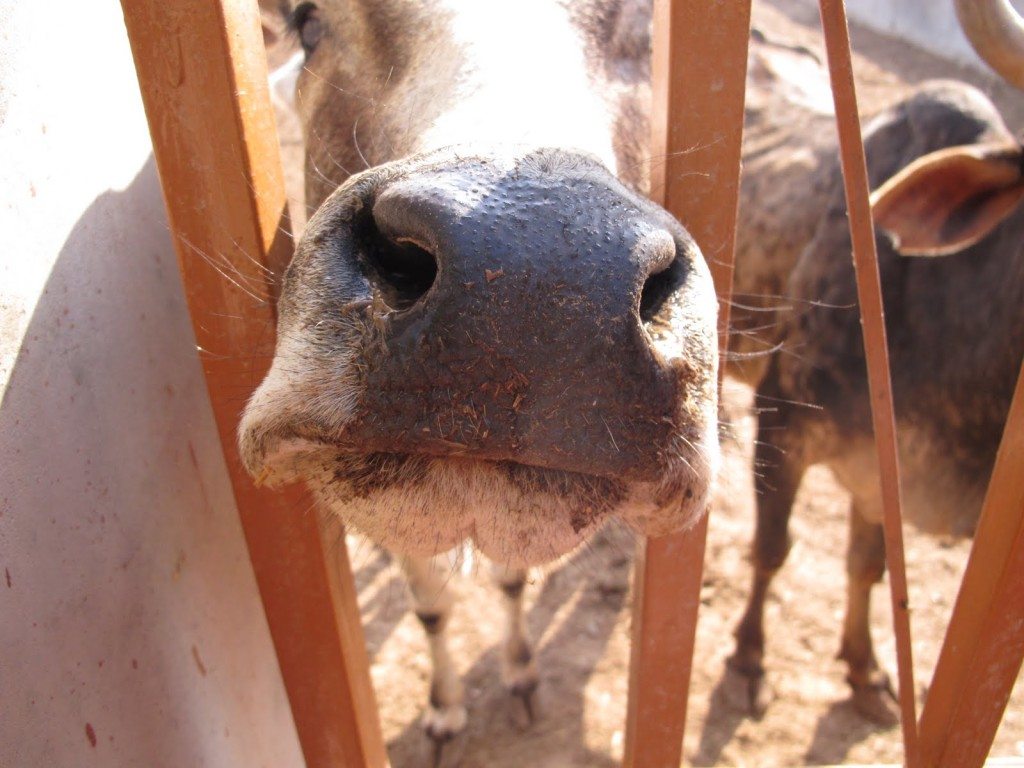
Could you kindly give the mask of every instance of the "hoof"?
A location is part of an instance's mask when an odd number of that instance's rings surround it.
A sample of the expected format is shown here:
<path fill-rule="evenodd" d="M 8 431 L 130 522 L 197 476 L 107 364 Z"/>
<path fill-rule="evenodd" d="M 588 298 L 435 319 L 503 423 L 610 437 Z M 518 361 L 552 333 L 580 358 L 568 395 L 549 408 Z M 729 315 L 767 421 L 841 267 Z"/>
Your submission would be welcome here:
<path fill-rule="evenodd" d="M 534 677 L 531 679 L 523 681 L 511 686 L 507 686 L 510 694 L 521 701 L 526 717 L 526 725 L 531 725 L 535 722 L 536 716 L 535 706 L 536 700 L 536 693 L 538 686 L 538 680 Z"/>
<path fill-rule="evenodd" d="M 857 712 L 863 717 L 874 724 L 888 728 L 897 725 L 900 719 L 900 713 L 897 695 L 894 691 L 888 678 L 884 673 L 880 673 L 875 680 L 862 684 L 855 684 L 851 682 L 852 694 L 852 702 Z"/>
<path fill-rule="evenodd" d="M 772 699 L 770 688 L 766 683 L 764 669 L 759 666 L 745 665 L 731 658 L 726 663 L 725 671 L 720 686 L 725 700 L 731 708 L 759 720 L 764 715 Z"/>
<path fill-rule="evenodd" d="M 433 741 L 433 764 L 434 768 L 440 765 L 445 745 L 458 735 L 465 727 L 467 720 L 466 708 L 461 704 L 453 704 L 440 708 L 428 707 L 423 716 L 422 726 L 426 734 Z"/>
<path fill-rule="evenodd" d="M 432 763 L 432 768 L 439 768 L 442 762 L 444 751 L 444 747 L 447 741 L 434 740 Z"/>
<path fill-rule="evenodd" d="M 503 684 L 508 693 L 522 702 L 527 721 L 526 725 L 530 725 L 535 721 L 536 711 L 536 693 L 539 683 L 539 675 L 531 654 L 526 656 L 525 663 L 510 664 L 503 666 L 501 675 Z"/>

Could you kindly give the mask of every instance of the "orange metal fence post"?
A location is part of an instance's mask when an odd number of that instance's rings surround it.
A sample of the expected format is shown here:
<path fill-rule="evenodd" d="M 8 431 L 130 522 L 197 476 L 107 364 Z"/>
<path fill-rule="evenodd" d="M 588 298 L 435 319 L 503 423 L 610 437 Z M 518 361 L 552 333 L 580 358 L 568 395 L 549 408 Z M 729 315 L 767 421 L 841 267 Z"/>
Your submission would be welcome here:
<path fill-rule="evenodd" d="M 322 535 L 307 495 L 296 488 L 281 494 L 258 490 L 244 472 L 236 452 L 235 434 L 241 407 L 268 367 L 274 337 L 273 272 L 290 256 L 291 240 L 282 228 L 285 199 L 257 8 L 254 0 L 122 0 L 123 7 L 184 284 L 213 409 L 246 538 L 306 762 L 312 768 L 386 766 L 352 577 L 342 539 Z"/>
<path fill-rule="evenodd" d="M 1024 658 L 1024 370 L 1022 366 L 971 552 L 921 718 L 921 747 L 925 765 L 967 768 L 984 764 Z"/>
<path fill-rule="evenodd" d="M 910 768 L 920 765 L 917 731 L 909 617 L 909 606 L 903 550 L 898 454 L 880 280 L 869 201 L 869 187 L 854 84 L 848 28 L 843 0 L 819 0 L 834 101 L 860 308 L 875 438 L 878 454 L 882 498 L 884 534 L 896 640 L 901 718 L 906 765 Z"/>
<path fill-rule="evenodd" d="M 709 262 L 719 298 L 720 351 L 726 351 L 732 276 L 750 16 L 750 0 L 723 3 L 712 0 L 654 0 L 651 194 L 688 228 Z M 677 768 L 681 760 L 707 525 L 706 517 L 690 531 L 646 541 L 636 564 L 629 694 L 625 740 L 624 765 L 639 768 Z"/>

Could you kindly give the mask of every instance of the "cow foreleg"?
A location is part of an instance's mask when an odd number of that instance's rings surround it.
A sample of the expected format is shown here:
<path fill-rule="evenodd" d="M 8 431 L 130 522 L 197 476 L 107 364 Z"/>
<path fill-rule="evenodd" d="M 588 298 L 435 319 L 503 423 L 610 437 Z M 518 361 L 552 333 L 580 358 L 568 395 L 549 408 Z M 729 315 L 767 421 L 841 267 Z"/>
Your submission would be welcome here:
<path fill-rule="evenodd" d="M 756 529 L 751 553 L 753 580 L 746 610 L 734 633 L 737 642 L 735 652 L 727 661 L 727 675 L 733 675 L 731 687 L 740 689 L 729 696 L 740 699 L 736 704 L 747 708 L 751 714 L 761 715 L 768 704 L 768 693 L 764 685 L 765 673 L 763 663 L 765 645 L 764 610 L 770 583 L 785 561 L 791 545 L 788 526 L 794 498 L 807 465 L 803 454 L 798 421 L 784 402 L 777 407 L 759 414 L 758 439 L 755 451 L 755 483 L 757 511 Z M 783 440 L 787 441 L 785 446 L 778 444 Z"/>
<path fill-rule="evenodd" d="M 453 600 L 451 592 L 446 586 L 450 573 L 450 567 L 444 559 L 408 557 L 401 558 L 402 567 L 406 575 L 415 612 L 427 635 L 432 663 L 432 671 L 428 706 L 423 716 L 422 724 L 428 735 L 434 740 L 436 747 L 435 754 L 439 755 L 441 746 L 460 732 L 465 726 L 467 717 L 464 702 L 464 691 L 447 646 L 445 632 L 451 612 Z"/>
<path fill-rule="evenodd" d="M 838 657 L 848 664 L 848 679 L 853 692 L 853 703 L 860 713 L 874 722 L 890 726 L 898 721 L 895 696 L 888 675 L 880 669 L 874 652 L 870 629 L 870 597 L 873 586 L 882 580 L 885 570 L 885 550 L 882 524 L 868 521 L 855 501 L 850 508 L 850 532 L 847 555 L 847 610 L 844 622 L 842 642 Z"/>
<path fill-rule="evenodd" d="M 534 717 L 534 696 L 539 680 L 532 646 L 527 632 L 523 610 L 523 593 L 525 588 L 527 573 L 525 569 L 514 569 L 494 564 L 492 576 L 502 591 L 505 614 L 505 625 L 501 656 L 501 669 L 502 681 L 507 690 L 522 700 L 530 722 Z"/>

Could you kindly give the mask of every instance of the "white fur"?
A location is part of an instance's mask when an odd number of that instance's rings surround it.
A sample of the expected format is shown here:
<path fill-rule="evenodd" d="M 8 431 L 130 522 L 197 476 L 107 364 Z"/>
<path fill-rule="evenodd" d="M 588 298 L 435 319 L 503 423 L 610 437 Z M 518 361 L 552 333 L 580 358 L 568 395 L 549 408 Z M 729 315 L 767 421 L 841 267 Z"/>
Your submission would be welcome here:
<path fill-rule="evenodd" d="M 296 105 L 297 83 L 298 78 L 303 68 L 305 57 L 303 51 L 299 51 L 294 54 L 282 65 L 269 74 L 268 81 L 272 98 L 288 110 L 294 110 Z"/>
<path fill-rule="evenodd" d="M 554 146 L 581 150 L 598 157 L 609 170 L 616 172 L 616 155 L 613 147 L 614 117 L 589 80 L 580 37 L 562 5 L 541 0 L 519 0 L 511 4 L 482 2 L 478 0 L 445 0 L 442 4 L 451 14 L 451 34 L 470 63 L 465 70 L 456 107 L 440 116 L 422 138 L 422 151 L 448 146 L 474 144 L 484 137 L 492 145 Z"/>

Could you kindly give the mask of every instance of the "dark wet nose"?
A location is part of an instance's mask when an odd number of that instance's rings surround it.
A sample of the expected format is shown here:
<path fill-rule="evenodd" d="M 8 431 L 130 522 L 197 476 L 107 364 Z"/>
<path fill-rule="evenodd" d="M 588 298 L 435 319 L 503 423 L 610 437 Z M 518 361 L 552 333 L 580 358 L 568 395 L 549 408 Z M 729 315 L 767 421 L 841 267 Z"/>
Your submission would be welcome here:
<path fill-rule="evenodd" d="M 361 398 L 344 437 L 363 450 L 468 455 L 602 475 L 654 479 L 663 467 L 676 429 L 680 380 L 686 376 L 683 351 L 672 361 L 655 351 L 649 326 L 667 304 L 683 301 L 697 251 L 687 234 L 666 212 L 628 191 L 598 165 L 564 161 L 543 163 L 521 162 L 510 168 L 477 159 L 383 179 L 369 194 L 364 212 L 353 219 L 353 247 L 371 294 L 359 368 Z"/>

